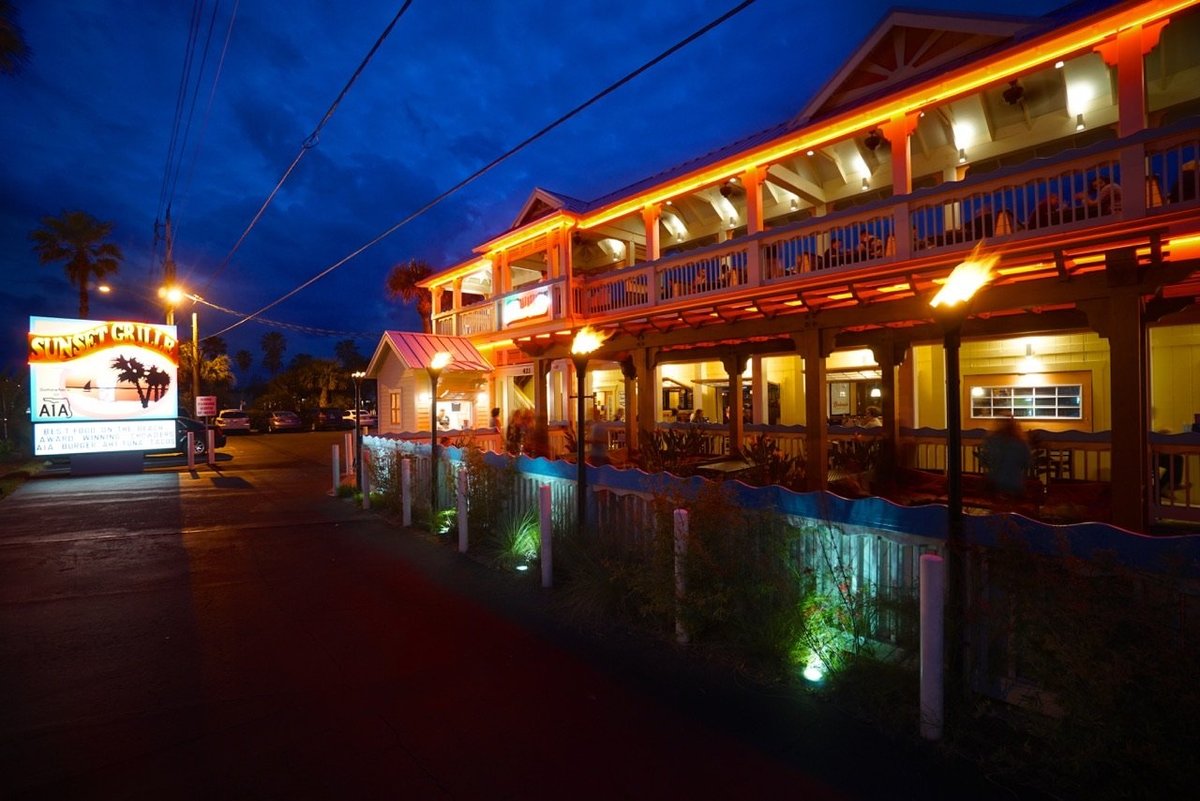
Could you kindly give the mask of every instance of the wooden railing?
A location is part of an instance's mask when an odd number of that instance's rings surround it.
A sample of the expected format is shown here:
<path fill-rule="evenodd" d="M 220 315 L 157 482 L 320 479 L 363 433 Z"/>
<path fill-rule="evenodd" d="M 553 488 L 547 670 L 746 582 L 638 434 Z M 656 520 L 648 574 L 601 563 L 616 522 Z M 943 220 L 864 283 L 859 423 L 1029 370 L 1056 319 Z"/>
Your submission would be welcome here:
<path fill-rule="evenodd" d="M 683 253 L 663 255 L 659 260 L 576 279 L 576 305 L 581 314 L 595 316 L 613 315 L 744 288 L 802 282 L 808 274 L 900 260 L 920 251 L 965 250 L 981 240 L 1031 237 L 1062 229 L 1069 230 L 1133 217 L 1143 204 L 1131 200 L 1141 194 L 1147 213 L 1194 203 L 1200 195 L 1200 138 L 1195 118 L 1163 130 L 1145 132 L 1129 139 L 1109 141 L 959 181 L 890 198 Z M 1114 182 L 1124 203 L 1087 203 L 1076 197 L 1092 191 L 1092 181 L 1099 176 Z M 1144 155 L 1147 172 L 1124 176 L 1120 167 L 1122 152 L 1133 148 Z"/>

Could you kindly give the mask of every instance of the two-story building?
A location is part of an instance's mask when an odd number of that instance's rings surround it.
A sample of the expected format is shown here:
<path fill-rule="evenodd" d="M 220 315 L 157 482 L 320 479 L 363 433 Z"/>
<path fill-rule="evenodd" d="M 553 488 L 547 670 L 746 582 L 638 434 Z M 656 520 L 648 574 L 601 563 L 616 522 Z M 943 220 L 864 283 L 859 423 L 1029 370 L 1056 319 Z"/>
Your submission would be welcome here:
<path fill-rule="evenodd" d="M 1033 429 L 1108 433 L 1094 473 L 1112 484 L 1113 522 L 1144 531 L 1159 472 L 1149 445 L 1152 430 L 1182 431 L 1200 409 L 1200 11 L 1195 0 L 1131 0 L 1071 5 L 1041 18 L 894 11 L 879 23 L 852 57 L 792 120 L 600 198 L 582 201 L 537 188 L 510 228 L 481 242 L 471 257 L 426 279 L 434 300 L 434 335 L 467 338 L 492 368 L 481 375 L 473 405 L 455 410 L 481 427 L 494 405 L 507 417 L 526 406 L 543 420 L 570 420 L 575 382 L 568 352 L 572 334 L 586 324 L 609 335 L 588 366 L 589 393 L 609 420 L 622 413 L 631 447 L 640 431 L 669 420 L 726 420 L 736 449 L 745 422 L 805 426 L 803 445 L 809 465 L 827 462 L 830 424 L 853 423 L 877 406 L 893 444 L 908 430 L 946 427 L 945 327 L 928 302 L 953 268 L 979 246 L 998 257 L 991 282 L 973 299 L 962 325 L 960 416 L 968 429 L 1011 415 Z M 429 428 L 428 408 L 403 417 L 380 382 L 381 432 Z M 824 471 L 809 470 L 810 488 L 825 487 Z"/>

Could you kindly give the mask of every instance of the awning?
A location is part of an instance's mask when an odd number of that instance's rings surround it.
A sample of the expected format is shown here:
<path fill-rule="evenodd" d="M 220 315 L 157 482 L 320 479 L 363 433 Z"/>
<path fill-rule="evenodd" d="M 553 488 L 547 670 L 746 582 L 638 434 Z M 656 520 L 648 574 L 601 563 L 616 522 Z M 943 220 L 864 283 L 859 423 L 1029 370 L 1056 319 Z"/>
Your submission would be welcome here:
<path fill-rule="evenodd" d="M 383 339 L 391 348 L 407 369 L 423 369 L 428 367 L 433 356 L 439 352 L 447 352 L 451 354 L 452 359 L 445 371 L 462 371 L 491 372 L 492 366 L 466 337 L 434 335 L 410 332 L 385 331 Z M 375 367 L 375 358 L 371 368 Z"/>

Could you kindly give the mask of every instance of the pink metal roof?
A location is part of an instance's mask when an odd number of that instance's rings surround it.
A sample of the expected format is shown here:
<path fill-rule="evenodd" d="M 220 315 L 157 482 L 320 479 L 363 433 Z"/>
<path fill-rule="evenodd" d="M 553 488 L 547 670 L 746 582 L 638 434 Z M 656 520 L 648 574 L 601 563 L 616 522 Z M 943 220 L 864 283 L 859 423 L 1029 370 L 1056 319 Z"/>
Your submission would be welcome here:
<path fill-rule="evenodd" d="M 465 371 L 491 371 L 492 367 L 469 340 L 463 337 L 453 336 L 431 335 L 410 332 L 386 331 L 384 336 L 408 368 L 412 369 L 428 367 L 432 358 L 436 353 L 444 351 L 451 354 L 452 360 L 446 370 Z"/>

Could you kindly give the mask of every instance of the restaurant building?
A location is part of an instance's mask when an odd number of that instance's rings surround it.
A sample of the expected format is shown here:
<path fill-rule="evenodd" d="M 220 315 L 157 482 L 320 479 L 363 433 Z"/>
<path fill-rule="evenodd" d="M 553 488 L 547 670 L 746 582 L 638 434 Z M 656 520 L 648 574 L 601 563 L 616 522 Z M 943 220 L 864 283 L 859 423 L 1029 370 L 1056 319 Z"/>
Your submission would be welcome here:
<path fill-rule="evenodd" d="M 607 420 L 623 415 L 626 445 L 636 447 L 640 429 L 700 419 L 727 424 L 729 451 L 747 442 L 746 426 L 803 427 L 798 444 L 810 465 L 827 463 L 835 427 L 861 424 L 874 406 L 896 459 L 916 464 L 926 432 L 946 429 L 946 323 L 928 301 L 954 267 L 980 247 L 998 257 L 991 282 L 974 298 L 961 321 L 961 414 L 964 429 L 984 429 L 1011 415 L 1029 429 L 1076 435 L 1077 445 L 1053 449 L 1057 477 L 1108 483 L 1113 523 L 1141 532 L 1162 515 L 1162 470 L 1183 495 L 1171 511 L 1176 518 L 1200 520 L 1200 457 L 1181 445 L 1166 469 L 1153 432 L 1181 433 L 1200 411 L 1200 11 L 1194 1 L 1077 3 L 1039 18 L 895 11 L 879 22 L 852 57 L 796 115 L 776 127 L 589 202 L 536 188 L 509 228 L 479 243 L 471 257 L 425 279 L 433 298 L 433 335 L 469 340 L 492 370 L 481 372 L 471 420 L 483 427 L 492 405 L 506 418 L 523 407 L 549 423 L 573 419 L 572 334 L 586 324 L 609 336 L 588 366 L 588 391 Z M 381 432 L 412 431 L 409 415 L 387 416 L 388 382 L 380 380 Z M 809 489 L 826 488 L 828 472 L 808 469 Z"/>

